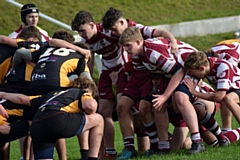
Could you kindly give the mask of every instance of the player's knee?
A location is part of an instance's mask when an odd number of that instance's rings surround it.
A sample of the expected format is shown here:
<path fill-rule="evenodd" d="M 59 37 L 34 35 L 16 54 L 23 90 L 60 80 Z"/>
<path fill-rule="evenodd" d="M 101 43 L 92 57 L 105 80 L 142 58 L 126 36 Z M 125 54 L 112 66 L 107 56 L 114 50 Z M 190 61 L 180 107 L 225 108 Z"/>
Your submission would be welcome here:
<path fill-rule="evenodd" d="M 126 107 L 126 103 L 125 106 L 123 103 L 119 103 L 117 107 L 117 110 L 118 116 L 122 116 L 127 113 L 129 112 L 130 108 Z"/>

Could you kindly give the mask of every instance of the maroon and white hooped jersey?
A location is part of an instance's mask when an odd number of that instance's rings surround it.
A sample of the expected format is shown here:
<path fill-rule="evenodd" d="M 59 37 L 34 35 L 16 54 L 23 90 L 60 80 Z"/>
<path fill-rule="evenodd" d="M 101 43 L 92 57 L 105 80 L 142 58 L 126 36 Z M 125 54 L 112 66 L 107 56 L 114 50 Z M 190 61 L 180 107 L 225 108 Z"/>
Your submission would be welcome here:
<path fill-rule="evenodd" d="M 152 38 L 154 39 L 148 39 L 144 41 L 144 56 L 142 59 L 143 63 L 147 69 L 152 71 L 155 72 L 165 74 L 165 76 L 170 77 L 178 70 L 182 67 L 184 66 L 184 61 L 186 57 L 185 56 L 194 51 L 196 51 L 196 49 L 190 45 L 180 41 L 177 41 L 178 45 L 179 52 L 176 55 L 171 53 L 170 48 L 170 42 L 169 40 L 164 38 L 162 39 Z"/>
<path fill-rule="evenodd" d="M 111 31 L 103 29 L 102 24 L 96 24 L 97 30 L 97 37 L 93 40 L 87 40 L 86 43 L 88 43 L 90 46 L 90 50 L 95 53 L 102 55 L 102 70 L 118 70 L 122 68 L 123 68 L 124 63 L 128 61 L 128 56 L 127 52 L 124 51 L 122 47 L 119 43 L 119 41 L 118 37 L 114 37 L 111 33 Z"/>
<path fill-rule="evenodd" d="M 222 91 L 227 91 L 231 88 L 236 89 L 240 89 L 240 69 L 229 62 L 223 59 L 221 59 L 213 57 L 209 57 L 210 67 L 210 72 L 206 77 L 209 81 L 212 84 L 216 86 L 217 90 Z"/>
<path fill-rule="evenodd" d="M 240 43 L 238 42 L 231 42 L 233 43 L 225 44 L 220 44 L 215 46 L 211 48 L 214 52 L 218 54 L 218 56 L 220 59 L 224 59 L 228 61 L 234 65 L 237 66 L 240 64 Z"/>
<path fill-rule="evenodd" d="M 153 33 L 155 30 L 155 28 L 147 26 L 145 26 L 141 24 L 139 24 L 134 21 L 127 19 L 128 23 L 128 27 L 134 26 L 140 29 L 140 31 L 144 39 L 151 38 L 153 37 Z M 131 57 L 134 69 L 137 70 L 146 70 L 146 68 L 142 62 L 141 58 L 137 56 L 132 56 L 134 57 Z"/>
<path fill-rule="evenodd" d="M 50 39 L 51 39 L 46 31 L 37 26 L 35 27 L 38 28 L 39 32 L 40 31 L 42 39 L 42 42 L 50 41 Z M 8 37 L 15 39 L 17 39 L 23 28 L 22 29 L 22 24 L 17 30 L 11 33 Z"/>

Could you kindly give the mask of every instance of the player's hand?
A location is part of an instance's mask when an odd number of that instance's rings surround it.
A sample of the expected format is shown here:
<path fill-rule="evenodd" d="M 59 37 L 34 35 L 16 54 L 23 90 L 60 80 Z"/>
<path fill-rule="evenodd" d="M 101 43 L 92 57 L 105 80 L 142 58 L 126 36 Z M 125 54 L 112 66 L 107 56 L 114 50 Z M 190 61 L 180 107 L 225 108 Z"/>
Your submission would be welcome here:
<path fill-rule="evenodd" d="M 152 100 L 153 104 L 153 108 L 159 110 L 161 110 L 162 107 L 165 102 L 166 102 L 167 98 L 163 95 L 157 95 L 153 94 L 153 97 L 156 97 Z"/>
<path fill-rule="evenodd" d="M 3 124 L 5 125 L 0 126 L 0 133 L 4 135 L 9 134 L 9 133 L 11 129 L 10 125 L 8 124 Z"/>
<path fill-rule="evenodd" d="M 170 42 L 170 49 L 171 53 L 177 53 L 178 51 L 178 45 L 176 41 L 172 42 Z"/>
<path fill-rule="evenodd" d="M 4 107 L 0 104 L 0 115 L 6 118 L 9 118 L 8 114 Z"/>
<path fill-rule="evenodd" d="M 86 49 L 85 49 L 83 54 L 83 56 L 84 54 L 86 59 L 90 59 L 91 57 L 91 51 Z"/>
<path fill-rule="evenodd" d="M 184 78 L 184 83 L 188 88 L 190 93 L 193 94 L 196 90 L 195 91 L 196 85 L 190 78 L 186 78 L 185 80 Z"/>

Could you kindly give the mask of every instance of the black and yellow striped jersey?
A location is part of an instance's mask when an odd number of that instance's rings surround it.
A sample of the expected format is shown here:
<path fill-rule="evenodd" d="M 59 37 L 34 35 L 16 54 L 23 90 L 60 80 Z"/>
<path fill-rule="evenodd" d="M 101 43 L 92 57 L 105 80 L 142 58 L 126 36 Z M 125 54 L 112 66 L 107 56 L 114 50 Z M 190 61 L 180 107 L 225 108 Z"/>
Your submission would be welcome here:
<path fill-rule="evenodd" d="M 63 48 L 46 47 L 44 50 L 39 50 L 36 52 L 42 52 L 42 53 L 32 73 L 31 81 L 30 85 L 30 89 L 34 88 L 35 89 L 38 87 L 50 86 L 63 87 L 69 87 L 70 85 L 70 81 L 68 77 L 74 74 L 80 75 L 83 72 L 85 68 L 85 57 L 71 49 Z"/>

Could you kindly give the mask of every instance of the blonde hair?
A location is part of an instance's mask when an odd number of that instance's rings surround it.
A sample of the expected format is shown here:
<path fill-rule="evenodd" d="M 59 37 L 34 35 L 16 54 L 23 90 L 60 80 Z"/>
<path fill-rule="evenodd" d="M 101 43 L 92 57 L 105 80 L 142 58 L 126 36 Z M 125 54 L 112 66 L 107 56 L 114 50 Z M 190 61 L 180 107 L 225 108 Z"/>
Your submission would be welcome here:
<path fill-rule="evenodd" d="M 200 69 L 201 66 L 207 66 L 209 62 L 208 63 L 208 59 L 205 53 L 201 51 L 195 51 L 191 53 L 187 58 L 184 63 L 184 68 L 186 71 L 194 69 L 194 70 L 196 69 Z"/>
<path fill-rule="evenodd" d="M 135 41 L 138 40 L 143 41 L 143 38 L 139 28 L 133 26 L 131 27 L 126 28 L 122 34 L 119 39 L 120 44 L 122 44 L 122 45 L 127 42 L 131 41 Z"/>

